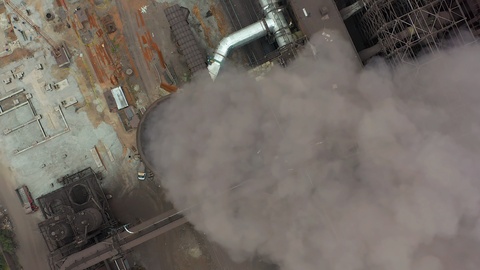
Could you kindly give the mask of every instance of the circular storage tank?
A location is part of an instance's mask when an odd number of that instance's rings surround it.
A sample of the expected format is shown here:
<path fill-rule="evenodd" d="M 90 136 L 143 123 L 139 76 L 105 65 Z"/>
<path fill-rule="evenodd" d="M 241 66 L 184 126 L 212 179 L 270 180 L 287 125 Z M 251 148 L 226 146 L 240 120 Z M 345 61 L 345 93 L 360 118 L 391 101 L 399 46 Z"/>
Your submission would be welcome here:
<path fill-rule="evenodd" d="M 152 164 L 152 159 L 150 151 L 148 151 L 148 146 L 151 140 L 148 136 L 149 130 L 151 123 L 158 121 L 160 115 L 162 115 L 164 106 L 170 99 L 170 96 L 166 96 L 155 101 L 146 111 L 141 120 L 137 129 L 137 148 L 139 152 L 140 156 L 147 168 L 151 171 L 156 172 Z"/>
<path fill-rule="evenodd" d="M 66 223 L 62 222 L 60 222 L 49 226 L 48 230 L 48 234 L 51 239 L 58 241 L 64 240 L 66 238 L 72 236 L 72 230 L 71 226 Z"/>
<path fill-rule="evenodd" d="M 87 188 L 83 185 L 82 185 L 79 184 L 72 187 L 69 192 L 69 195 L 71 202 L 77 205 L 82 205 L 88 202 L 90 198 L 90 195 Z"/>
<path fill-rule="evenodd" d="M 84 210 L 75 214 L 73 222 L 73 226 L 74 226 L 77 232 L 84 232 L 86 227 L 86 229 L 87 233 L 93 231 L 97 229 L 101 226 L 103 222 L 102 215 L 99 210 L 98 210 L 94 208 L 88 208 Z"/>
<path fill-rule="evenodd" d="M 48 10 L 45 15 L 45 19 L 48 21 L 51 21 L 55 19 L 55 14 L 50 10 Z"/>

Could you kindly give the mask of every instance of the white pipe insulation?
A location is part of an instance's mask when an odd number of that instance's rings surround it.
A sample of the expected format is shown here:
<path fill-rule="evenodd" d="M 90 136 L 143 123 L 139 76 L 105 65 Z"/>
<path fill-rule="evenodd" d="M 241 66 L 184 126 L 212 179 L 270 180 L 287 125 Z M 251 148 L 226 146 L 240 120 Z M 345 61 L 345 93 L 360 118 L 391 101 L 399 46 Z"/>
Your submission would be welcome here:
<path fill-rule="evenodd" d="M 212 79 L 215 80 L 225 59 L 231 50 L 242 46 L 267 35 L 269 33 L 275 37 L 278 47 L 282 47 L 295 41 L 295 39 L 289 28 L 288 24 L 280 8 L 277 0 L 258 0 L 262 8 L 265 18 L 240 30 L 235 32 L 228 36 L 222 39 L 214 54 L 213 58 L 208 67 L 209 72 Z"/>

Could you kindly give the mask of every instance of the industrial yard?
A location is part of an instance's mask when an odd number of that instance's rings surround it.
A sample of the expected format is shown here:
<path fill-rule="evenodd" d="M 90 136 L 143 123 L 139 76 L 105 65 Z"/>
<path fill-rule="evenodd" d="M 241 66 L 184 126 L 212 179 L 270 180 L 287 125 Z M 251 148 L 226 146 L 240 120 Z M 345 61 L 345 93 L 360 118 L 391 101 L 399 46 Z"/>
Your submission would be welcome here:
<path fill-rule="evenodd" d="M 164 9 L 174 4 L 160 1 L 116 1 L 24 1 L 9 0 L 0 2 L 1 22 L 5 35 L 0 37 L 5 46 L 1 56 L 0 115 L 2 148 L 1 203 L 8 209 L 16 235 L 18 263 L 25 269 L 56 269 L 60 267 L 56 261 L 78 249 L 65 245 L 81 235 L 74 213 L 88 216 L 95 225 L 89 232 L 86 245 L 106 232 L 126 224 L 137 224 L 172 209 L 172 205 L 166 201 L 158 179 L 139 182 L 135 174 L 140 161 L 136 146 L 136 129 L 142 114 L 153 101 L 174 91 L 189 80 L 192 75 L 191 67 L 180 54 L 170 34 L 170 27 Z M 222 248 L 209 242 L 204 235 L 195 231 L 191 225 L 184 225 L 136 248 L 125 255 L 125 263 L 156 270 L 158 266 L 173 269 L 219 269 L 245 269 L 245 264 L 234 264 Z M 202 15 L 218 4 L 213 1 L 185 2 L 184 6 L 192 11 L 189 19 L 198 23 L 192 37 L 202 41 L 199 46 L 205 56 L 207 50 L 213 51 L 215 46 L 231 29 L 220 5 L 208 19 Z M 104 195 L 84 199 L 109 206 L 107 212 L 96 206 L 52 206 L 49 197 L 68 189 L 68 179 L 88 169 L 94 171 Z M 22 201 L 26 204 L 38 205 L 39 210 L 26 214 L 15 192 L 22 186 L 28 187 L 29 196 Z M 262 262 L 248 262 L 251 269 L 266 269 Z M 62 215 L 66 223 L 48 221 L 53 216 Z M 108 212 L 113 221 L 94 221 Z M 113 260 L 110 264 L 106 267 L 118 267 Z M 205 60 L 200 59 L 200 65 L 205 65 Z"/>
<path fill-rule="evenodd" d="M 259 249 L 253 248 L 247 257 L 237 257 L 215 237 L 205 234 L 189 206 L 172 204 L 172 190 L 164 186 L 168 168 L 160 167 L 155 136 L 170 135 L 157 119 L 173 111 L 168 105 L 178 92 L 191 91 L 190 82 L 200 82 L 198 86 L 207 88 L 227 70 L 244 70 L 259 82 L 271 69 L 287 67 L 299 57 L 319 58 L 310 40 L 320 38 L 327 43 L 322 48 L 342 47 L 349 58 L 348 67 L 357 71 L 370 61 L 382 56 L 390 67 L 407 64 L 419 68 L 423 54 L 436 54 L 447 46 L 443 40 L 455 40 L 456 46 L 474 43 L 480 32 L 480 2 L 476 0 L 405 1 L 408 5 L 392 4 L 392 1 L 315 0 L 198 0 L 0 0 L 0 44 L 0 176 L 0 219 L 15 241 L 15 248 L 5 252 L 4 260 L 11 270 L 123 269 L 268 270 L 281 269 L 278 263 Z M 179 154 L 170 145 L 168 155 Z M 329 83 L 334 90 L 343 82 Z"/>

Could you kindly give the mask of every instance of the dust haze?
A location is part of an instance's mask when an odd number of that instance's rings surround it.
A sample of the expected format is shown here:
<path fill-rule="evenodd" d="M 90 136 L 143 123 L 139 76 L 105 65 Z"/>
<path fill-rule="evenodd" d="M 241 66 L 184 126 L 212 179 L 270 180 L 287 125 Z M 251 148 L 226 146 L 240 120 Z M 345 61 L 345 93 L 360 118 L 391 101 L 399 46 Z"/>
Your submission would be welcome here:
<path fill-rule="evenodd" d="M 360 71 L 353 55 L 349 55 L 348 43 L 319 36 L 305 49 L 304 56 L 286 68 L 276 68 L 259 82 L 240 70 L 224 69 L 214 84 L 207 76 L 198 78 L 173 97 L 165 106 L 150 134 L 154 141 L 149 147 L 157 173 L 177 209 L 193 209 L 185 214 L 195 227 L 226 248 L 234 259 L 245 260 L 260 255 L 279 265 L 282 270 L 477 270 L 480 264 L 480 119 L 480 46 L 471 46 L 448 50 L 438 54 L 419 70 L 401 65 L 395 72 L 379 58 Z"/>

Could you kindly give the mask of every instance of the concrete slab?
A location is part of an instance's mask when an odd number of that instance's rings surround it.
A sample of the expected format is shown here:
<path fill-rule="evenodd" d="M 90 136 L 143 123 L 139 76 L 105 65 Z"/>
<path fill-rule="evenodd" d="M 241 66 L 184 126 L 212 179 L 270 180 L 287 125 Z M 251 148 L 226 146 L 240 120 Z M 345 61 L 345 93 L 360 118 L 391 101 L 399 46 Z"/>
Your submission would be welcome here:
<path fill-rule="evenodd" d="M 103 176 L 102 185 L 110 190 L 119 185 L 128 189 L 137 184 L 134 164 L 128 156 L 127 148 L 120 140 L 115 130 L 123 130 L 114 113 L 110 115 L 102 101 L 101 88 L 93 80 L 86 83 L 90 74 L 75 64 L 83 62 L 77 60 L 81 53 L 75 46 L 77 41 L 73 39 L 60 15 L 55 13 L 55 20 L 46 22 L 45 15 L 47 11 L 57 12 L 54 0 L 43 1 L 31 0 L 12 0 L 16 5 L 20 4 L 24 13 L 27 8 L 32 12 L 29 18 L 42 28 L 55 42 L 65 40 L 71 48 L 74 63 L 67 69 L 59 69 L 49 50 L 50 46 L 34 32 L 32 28 L 20 19 L 12 24 L 17 28 L 11 33 L 19 39 L 15 46 L 21 46 L 23 52 L 0 60 L 0 98 L 12 93 L 17 89 L 25 88 L 25 93 L 31 95 L 30 100 L 36 114 L 42 116 L 39 120 L 47 136 L 61 135 L 14 156 L 15 149 L 29 147 L 33 143 L 44 140 L 44 136 L 36 120 L 5 135 L 3 129 L 8 128 L 13 129 L 34 119 L 32 110 L 25 106 L 0 117 L 0 145 L 1 174 L 0 183 L 1 199 L 14 197 L 15 188 L 23 184 L 28 186 L 34 199 L 59 187 L 56 179 L 65 175 L 74 173 L 87 167 L 96 168 L 95 160 L 91 157 L 90 149 L 96 146 L 99 156 L 106 167 L 99 169 Z M 15 202 L 7 207 L 14 217 L 14 226 L 18 229 L 19 259 L 24 269 L 48 269 L 43 240 L 38 232 L 37 223 L 42 218 L 36 213 L 26 216 L 20 206 Z M 76 104 L 62 108 L 62 101 L 77 100 Z M 65 124 L 59 110 L 59 106 L 70 128 L 67 133 L 62 134 L 65 130 Z M 22 72 L 24 76 L 20 79 L 14 77 L 11 70 L 15 73 Z M 11 78 L 12 82 L 8 84 L 3 83 L 4 78 Z M 7 7 L 6 14 L 14 16 L 12 10 Z M 25 40 L 19 30 L 25 31 Z M 38 64 L 42 64 L 43 69 L 37 69 Z M 52 90 L 47 90 L 46 85 L 51 85 Z M 128 136 L 121 133 L 123 140 Z"/>
<path fill-rule="evenodd" d="M 31 103 L 36 113 L 42 116 L 40 122 L 46 134 L 51 136 L 64 131 L 65 127 L 62 116 L 56 109 L 66 100 L 73 98 L 77 100 L 76 104 L 67 108 L 62 108 L 62 112 L 70 128 L 69 132 L 17 155 L 12 155 L 16 149 L 27 147 L 33 143 L 45 139 L 36 121 L 6 135 L 0 135 L 0 142 L 4 146 L 2 150 L 8 157 L 8 165 L 16 175 L 15 179 L 10 179 L 14 186 L 22 184 L 28 185 L 33 196 L 37 197 L 56 188 L 55 180 L 66 174 L 73 173 L 86 167 L 96 168 L 96 164 L 90 153 L 90 149 L 101 142 L 108 147 L 108 153 L 105 146 L 99 148 L 99 154 L 103 160 L 107 160 L 106 165 L 107 170 L 103 171 L 106 182 L 111 181 L 116 168 L 122 166 L 123 158 L 123 147 L 113 127 L 103 122 L 99 123 L 92 122 L 92 119 L 88 112 L 96 109 L 86 103 L 78 84 L 76 66 L 69 69 L 58 69 L 54 59 L 47 50 L 38 50 L 34 52 L 33 57 L 10 63 L 0 69 L 0 74 L 11 74 L 11 70 L 25 72 L 22 80 L 15 79 L 12 83 L 12 89 L 24 88 L 26 93 L 32 94 Z M 12 112 L 0 117 L 0 123 L 2 127 L 12 128 L 33 119 L 33 112 L 26 106 Z M 45 84 L 59 84 L 58 90 L 46 91 Z M 4 87 L 0 87 L 0 97 L 11 93 L 11 89 Z M 35 67 L 40 63 L 44 67 L 40 70 Z M 112 159 L 108 156 L 111 152 Z M 54 183 L 53 188 L 50 183 Z"/>
<path fill-rule="evenodd" d="M 11 128 L 19 125 L 33 118 L 33 114 L 31 110 L 28 105 L 25 105 L 15 110 L 1 116 L 0 117 L 0 126 L 4 128 Z"/>

